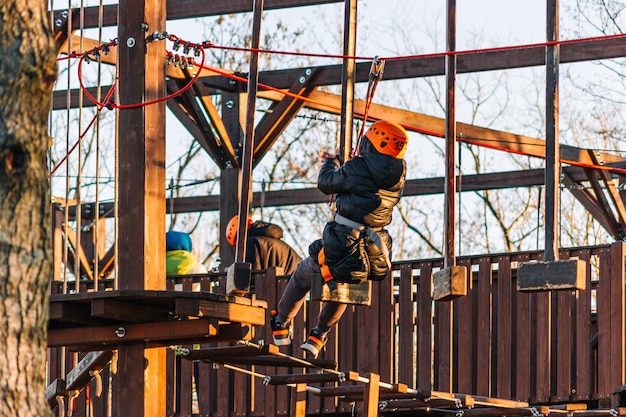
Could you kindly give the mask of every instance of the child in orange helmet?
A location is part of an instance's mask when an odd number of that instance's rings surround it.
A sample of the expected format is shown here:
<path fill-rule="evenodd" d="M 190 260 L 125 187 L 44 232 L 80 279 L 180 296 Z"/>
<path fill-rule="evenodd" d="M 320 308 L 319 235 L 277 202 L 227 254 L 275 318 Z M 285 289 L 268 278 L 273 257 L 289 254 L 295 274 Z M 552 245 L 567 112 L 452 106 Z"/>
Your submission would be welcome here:
<path fill-rule="evenodd" d="M 282 240 L 283 234 L 283 229 L 278 225 L 260 220 L 254 221 L 248 217 L 248 229 L 246 247 L 246 262 L 251 263 L 251 270 L 261 270 L 274 266 L 283 268 L 283 272 L 288 275 L 294 272 L 296 266 L 301 260 L 300 255 L 290 246 Z M 226 239 L 234 248 L 236 245 L 239 223 L 239 216 L 235 215 L 229 222 L 226 229 Z"/>
<path fill-rule="evenodd" d="M 361 139 L 354 157 L 342 164 L 338 156 L 326 155 L 318 176 L 318 188 L 326 194 L 335 194 L 335 219 L 326 224 L 322 239 L 315 240 L 309 247 L 309 256 L 298 264 L 276 308 L 272 313 L 271 325 L 275 345 L 290 345 L 292 336 L 291 322 L 301 307 L 311 286 L 312 278 L 317 274 L 321 274 L 330 289 L 336 288 L 336 282 L 360 283 L 366 280 L 383 280 L 391 267 L 392 240 L 385 227 L 391 223 L 393 209 L 401 198 L 406 176 L 406 164 L 404 160 L 408 139 L 405 129 L 393 122 L 380 121 L 373 124 Z M 334 302 L 325 302 L 319 314 L 317 325 L 312 329 L 301 348 L 312 357 L 317 357 L 327 340 L 327 334 L 343 315 L 347 305 Z"/>

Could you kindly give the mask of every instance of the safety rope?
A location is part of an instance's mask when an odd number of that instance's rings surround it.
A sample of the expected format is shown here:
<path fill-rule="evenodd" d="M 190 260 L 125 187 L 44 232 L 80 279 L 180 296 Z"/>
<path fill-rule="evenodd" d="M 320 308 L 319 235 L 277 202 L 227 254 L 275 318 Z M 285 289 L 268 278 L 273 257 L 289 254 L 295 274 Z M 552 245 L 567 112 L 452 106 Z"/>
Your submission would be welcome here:
<path fill-rule="evenodd" d="M 376 55 L 372 62 L 369 74 L 369 78 L 362 123 L 357 138 L 357 143 L 353 151 L 353 154 L 357 154 L 362 137 L 364 133 L 369 111 L 373 98 L 374 94 L 379 82 L 382 78 L 384 70 L 384 63 L 386 62 Z"/>

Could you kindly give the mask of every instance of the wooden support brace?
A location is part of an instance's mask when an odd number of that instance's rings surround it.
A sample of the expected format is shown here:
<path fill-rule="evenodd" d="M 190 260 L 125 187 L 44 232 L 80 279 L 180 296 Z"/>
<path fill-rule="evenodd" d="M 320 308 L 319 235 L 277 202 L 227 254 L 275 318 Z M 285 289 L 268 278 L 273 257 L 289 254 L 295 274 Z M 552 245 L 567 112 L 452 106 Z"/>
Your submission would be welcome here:
<path fill-rule="evenodd" d="M 60 396 L 62 397 L 67 395 L 66 385 L 64 380 L 60 378 L 56 378 L 46 389 L 46 395 L 47 401 L 51 409 L 54 410 L 58 404 L 58 397 Z"/>
<path fill-rule="evenodd" d="M 322 276 L 317 274 L 313 277 L 311 289 L 311 299 L 315 301 L 331 301 L 345 304 L 364 305 L 368 306 L 371 305 L 371 298 L 372 282 L 368 280 L 362 283 L 357 284 L 353 284 L 341 282 L 336 283 L 337 287 L 337 291 L 331 291 L 326 284 L 325 286 Z"/>
<path fill-rule="evenodd" d="M 95 373 L 99 372 L 109 363 L 113 356 L 113 351 L 109 350 L 104 351 L 96 351 L 90 352 L 82 359 L 76 365 L 66 376 L 66 391 L 76 390 L 80 390 L 95 377 Z"/>
<path fill-rule="evenodd" d="M 298 383 L 295 388 L 295 394 L 292 396 L 293 400 L 293 405 L 292 403 L 293 411 L 292 416 L 297 417 L 305 417 L 306 413 L 306 405 L 307 387 L 305 383 Z"/>
<path fill-rule="evenodd" d="M 369 381 L 365 386 L 366 388 L 364 392 L 363 401 L 363 406 L 364 410 L 363 415 L 367 417 L 377 417 L 379 408 L 378 406 L 379 398 L 379 393 L 380 389 L 379 385 L 380 381 L 380 377 L 378 374 L 370 373 L 368 377 Z"/>
<path fill-rule="evenodd" d="M 586 261 L 579 259 L 570 259 L 568 260 L 547 261 L 535 262 L 521 263 L 518 268 L 518 281 L 517 285 L 518 291 L 530 292 L 535 291 L 564 290 L 584 290 L 586 285 Z"/>
<path fill-rule="evenodd" d="M 464 266 L 452 266 L 433 273 L 433 299 L 436 301 L 448 301 L 463 296 L 467 295 L 467 290 L 468 286 L 467 281 L 467 268 Z"/>

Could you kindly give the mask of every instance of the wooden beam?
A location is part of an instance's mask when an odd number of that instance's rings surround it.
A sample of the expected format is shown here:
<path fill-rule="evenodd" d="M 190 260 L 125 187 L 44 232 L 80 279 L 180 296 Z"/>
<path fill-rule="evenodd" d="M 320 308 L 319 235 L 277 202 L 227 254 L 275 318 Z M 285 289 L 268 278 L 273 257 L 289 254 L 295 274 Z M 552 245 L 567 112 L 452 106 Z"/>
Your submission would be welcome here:
<path fill-rule="evenodd" d="M 512 171 L 470 175 L 463 175 L 461 192 L 465 192 L 523 187 L 539 186 L 544 184 L 543 168 L 534 170 Z M 265 192 L 265 207 L 276 207 L 294 205 L 324 203 L 328 203 L 328 196 L 322 193 L 316 188 L 307 188 L 305 189 L 281 190 Z M 174 213 L 202 212 L 207 211 L 216 211 L 220 210 L 219 196 L 205 196 L 187 197 L 174 199 Z M 414 179 L 407 181 L 403 191 L 404 196 L 440 195 L 443 191 L 443 177 L 436 178 Z M 563 171 L 574 181 L 578 182 L 587 180 L 584 170 L 578 167 L 564 167 Z M 253 195 L 253 207 L 261 207 L 261 193 L 256 191 Z M 102 203 L 105 212 L 109 212 L 108 208 L 112 207 L 112 203 Z M 614 164 L 619 168 L 626 168 L 626 164 Z M 70 206 L 70 219 L 73 215 Z M 168 207 L 170 206 L 168 198 Z"/>
<path fill-rule="evenodd" d="M 213 0 L 208 2 L 205 0 L 171 0 L 167 2 L 167 20 L 174 20 L 210 16 L 215 16 L 251 12 L 252 10 L 250 0 Z M 266 0 L 266 4 L 264 8 L 268 10 L 319 5 L 342 2 L 344 0 Z M 84 7 L 84 21 L 82 24 L 83 29 L 100 27 L 100 11 L 98 6 Z M 104 5 L 102 15 L 102 27 L 117 25 L 118 5 Z M 55 19 L 61 18 L 64 10 L 58 10 L 53 11 Z M 79 22 L 74 23 L 74 29 L 78 29 Z"/>
<path fill-rule="evenodd" d="M 86 354 L 66 376 L 66 388 L 68 391 L 75 390 L 80 390 L 95 377 L 94 372 L 100 372 L 110 361 L 113 358 L 114 352 L 110 350 L 106 350 L 104 351 L 93 351 Z"/>
<path fill-rule="evenodd" d="M 314 83 L 315 71 L 310 69 L 305 69 L 296 80 L 289 90 L 290 95 L 286 95 L 279 101 L 274 103 L 269 109 L 269 113 L 266 113 L 256 126 L 256 130 L 254 148 L 254 165 L 258 164 L 301 109 L 305 104 L 302 100 L 294 98 L 293 95 L 306 97 L 317 89 Z"/>
<path fill-rule="evenodd" d="M 237 303 L 213 302 L 200 299 L 176 299 L 175 315 L 181 316 L 208 317 L 260 326 L 265 325 L 265 309 L 261 307 L 249 306 Z"/>
<path fill-rule="evenodd" d="M 217 326 L 211 320 L 203 319 L 191 320 L 113 325 L 94 327 L 67 328 L 63 329 L 50 329 L 48 333 L 48 347 L 59 347 L 64 346 L 69 348 L 90 346 L 111 349 L 121 344 L 152 342 L 155 347 L 158 341 L 208 337 L 218 335 Z"/>

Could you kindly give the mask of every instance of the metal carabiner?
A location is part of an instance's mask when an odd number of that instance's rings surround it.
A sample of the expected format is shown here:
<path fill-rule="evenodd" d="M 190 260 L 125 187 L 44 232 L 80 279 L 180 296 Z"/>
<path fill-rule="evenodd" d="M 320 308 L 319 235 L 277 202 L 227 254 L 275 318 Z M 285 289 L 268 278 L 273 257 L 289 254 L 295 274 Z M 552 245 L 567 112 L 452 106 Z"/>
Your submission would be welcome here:
<path fill-rule="evenodd" d="M 374 80 L 378 81 L 383 78 L 382 77 L 384 71 L 385 61 L 381 60 L 379 56 L 375 56 L 372 62 L 369 74 L 369 79 L 370 81 L 374 81 Z"/>

